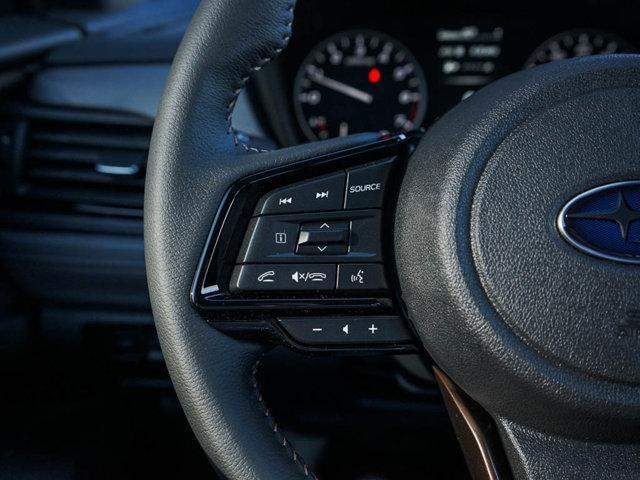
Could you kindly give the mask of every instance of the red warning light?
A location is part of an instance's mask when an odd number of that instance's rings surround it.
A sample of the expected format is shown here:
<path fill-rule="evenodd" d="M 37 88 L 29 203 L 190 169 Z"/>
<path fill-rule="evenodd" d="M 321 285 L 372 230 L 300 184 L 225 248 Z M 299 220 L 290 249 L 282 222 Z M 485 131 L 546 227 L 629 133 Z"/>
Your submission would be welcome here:
<path fill-rule="evenodd" d="M 368 79 L 370 83 L 378 83 L 381 79 L 381 74 L 378 68 L 373 67 L 369 70 L 368 75 Z"/>

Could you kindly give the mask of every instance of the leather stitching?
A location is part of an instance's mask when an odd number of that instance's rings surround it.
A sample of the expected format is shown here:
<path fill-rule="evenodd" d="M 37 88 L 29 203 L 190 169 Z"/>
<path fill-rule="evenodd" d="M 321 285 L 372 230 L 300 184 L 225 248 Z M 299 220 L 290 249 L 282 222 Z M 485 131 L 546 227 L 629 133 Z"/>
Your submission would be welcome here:
<path fill-rule="evenodd" d="M 248 81 L 252 76 L 280 54 L 287 45 L 291 37 L 293 16 L 295 2 L 291 2 L 287 8 L 287 20 L 285 24 L 285 31 L 283 32 L 280 46 L 274 49 L 266 56 L 258 60 L 257 64 L 251 67 L 247 73 L 240 78 L 238 87 L 233 91 L 232 98 L 227 107 L 227 119 L 228 127 L 227 134 L 231 134 L 235 146 L 242 146 L 246 152 L 268 152 L 269 150 L 254 147 L 239 139 L 232 125 L 233 111 L 239 96 Z"/>
<path fill-rule="evenodd" d="M 256 394 L 256 397 L 261 409 L 266 417 L 270 427 L 275 435 L 278 442 L 283 448 L 285 448 L 289 456 L 300 469 L 302 474 L 307 478 L 314 480 L 318 480 L 318 477 L 313 473 L 308 465 L 287 439 L 283 432 L 279 428 L 276 422 L 265 403 L 261 394 L 257 377 L 259 367 L 262 357 L 255 362 L 252 372 L 252 385 Z"/>
<path fill-rule="evenodd" d="M 293 14 L 295 2 L 291 2 L 287 8 L 287 21 L 285 24 L 285 30 L 282 37 L 280 46 L 274 49 L 266 56 L 258 60 L 257 64 L 251 67 L 247 73 L 240 78 L 238 87 L 233 91 L 232 98 L 227 107 L 227 119 L 228 127 L 227 134 L 231 134 L 235 146 L 242 146 L 246 152 L 267 152 L 268 150 L 254 147 L 240 140 L 232 126 L 233 114 L 233 110 L 237 102 L 239 95 L 252 75 L 259 71 L 282 52 L 288 43 L 291 37 Z M 284 448 L 291 459 L 298 467 L 305 478 L 312 480 L 319 480 L 315 473 L 313 473 L 308 465 L 289 441 L 281 430 L 265 403 L 260 390 L 257 375 L 261 359 L 260 357 L 253 366 L 252 373 L 252 385 L 260 408 L 266 418 L 270 428 L 276 437 L 277 442 Z"/>

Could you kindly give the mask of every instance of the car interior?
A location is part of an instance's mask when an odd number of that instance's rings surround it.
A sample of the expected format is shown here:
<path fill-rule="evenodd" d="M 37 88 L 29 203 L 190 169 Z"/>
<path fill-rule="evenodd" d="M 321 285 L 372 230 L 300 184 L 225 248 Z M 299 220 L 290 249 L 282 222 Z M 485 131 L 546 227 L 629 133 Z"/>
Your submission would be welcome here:
<path fill-rule="evenodd" d="M 629 0 L 506 1 L 270 0 L 3 0 L 0 13 L 0 479 L 134 479 L 145 478 L 398 480 L 411 479 L 640 479 L 640 143 L 640 4 Z"/>

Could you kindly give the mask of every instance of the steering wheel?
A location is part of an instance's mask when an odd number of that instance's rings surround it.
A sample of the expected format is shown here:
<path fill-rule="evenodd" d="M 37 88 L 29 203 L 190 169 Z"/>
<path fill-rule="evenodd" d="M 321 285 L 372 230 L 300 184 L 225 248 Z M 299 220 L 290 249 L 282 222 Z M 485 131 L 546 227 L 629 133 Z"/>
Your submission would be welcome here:
<path fill-rule="evenodd" d="M 499 80 L 459 104 L 422 136 L 363 134 L 266 152 L 243 143 L 232 128 L 232 113 L 238 94 L 250 77 L 287 47 L 295 8 L 292 0 L 203 0 L 178 51 L 155 124 L 148 166 L 145 203 L 145 250 L 152 307 L 168 369 L 189 422 L 211 462 L 224 478 L 248 480 L 317 478 L 277 426 L 262 398 L 255 375 L 261 356 L 278 341 L 311 352 L 427 352 L 448 383 L 480 404 L 494 421 L 512 476 L 519 479 L 580 478 L 607 479 L 640 478 L 640 357 L 640 231 L 640 58 L 626 55 L 587 58 L 535 68 Z M 507 478 L 490 466 L 475 478 Z M 275 234 L 292 233 L 272 244 L 263 239 Z M 357 286 L 368 271 L 372 283 Z"/>

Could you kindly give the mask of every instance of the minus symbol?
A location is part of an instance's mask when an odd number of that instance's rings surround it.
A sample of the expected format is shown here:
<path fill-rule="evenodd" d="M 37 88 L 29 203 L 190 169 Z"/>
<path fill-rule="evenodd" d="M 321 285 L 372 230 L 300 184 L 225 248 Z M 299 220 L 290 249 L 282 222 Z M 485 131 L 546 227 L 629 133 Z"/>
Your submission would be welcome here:
<path fill-rule="evenodd" d="M 321 328 L 313 328 L 312 331 L 315 332 L 321 332 L 324 330 Z"/>

